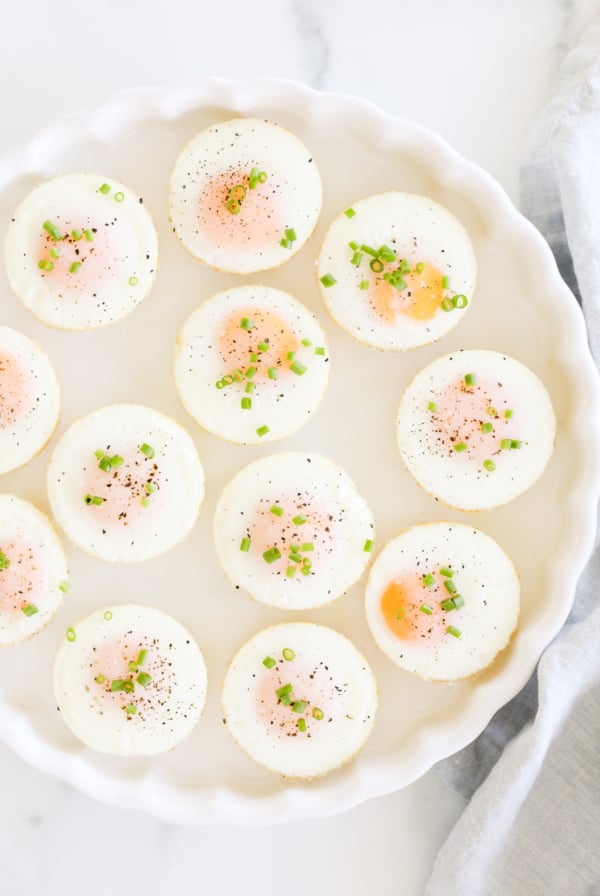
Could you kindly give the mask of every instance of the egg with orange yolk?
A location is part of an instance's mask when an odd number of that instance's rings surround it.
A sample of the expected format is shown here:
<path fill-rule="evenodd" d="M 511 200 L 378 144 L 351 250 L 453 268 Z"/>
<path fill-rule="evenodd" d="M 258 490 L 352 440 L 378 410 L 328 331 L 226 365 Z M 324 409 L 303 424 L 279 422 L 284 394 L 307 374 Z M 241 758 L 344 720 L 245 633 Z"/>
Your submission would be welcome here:
<path fill-rule="evenodd" d="M 20 332 L 8 327 L 0 327 L 0 474 L 14 469 L 28 462 L 42 450 L 51 436 L 58 422 L 60 406 L 59 384 L 51 362 L 43 350 L 32 340 Z"/>
<path fill-rule="evenodd" d="M 48 518 L 32 504 L 13 495 L 3 494 L 0 498 L 0 647 L 22 642 L 38 632 L 51 620 L 61 606 L 65 594 L 69 589 L 67 561 L 60 539 Z"/>
<path fill-rule="evenodd" d="M 218 501 L 214 518 L 214 538 L 217 555 L 228 578 L 261 603 L 285 609 L 305 609 L 324 605 L 343 594 L 360 578 L 370 559 L 375 536 L 373 517 L 366 502 L 345 470 L 324 457 L 313 453 L 287 452 L 265 457 L 244 468 L 229 482 Z"/>
<path fill-rule="evenodd" d="M 190 141 L 177 158 L 170 180 L 169 213 L 176 235 L 193 256 L 212 267 L 230 272 L 247 274 L 280 266 L 299 251 L 311 235 L 320 213 L 322 197 L 321 180 L 312 154 L 294 134 L 269 121 L 239 118 L 212 125 Z"/>
<path fill-rule="evenodd" d="M 364 657 L 346 637 L 323 625 L 299 622 L 275 625 L 256 634 L 243 645 L 231 662 L 224 681 L 222 700 L 225 721 L 230 734 L 241 748 L 253 759 L 267 768 L 287 777 L 310 779 L 326 774 L 354 757 L 366 742 L 373 728 L 377 706 L 377 688 L 373 674 Z"/>
<path fill-rule="evenodd" d="M 415 526 L 389 542 L 372 565 L 366 591 L 366 616 L 373 638 L 386 655 L 401 668 L 426 680 L 450 682 L 470 677 L 488 667 L 509 642 L 518 622 L 520 599 L 519 579 L 511 560 L 496 542 L 480 530 L 458 523 L 437 522 Z"/>
<path fill-rule="evenodd" d="M 103 753 L 121 756 L 152 756 L 173 748 L 188 736 L 200 718 L 206 700 L 207 677 L 203 656 L 190 632 L 172 617 L 154 608 L 132 605 L 118 605 L 98 610 L 68 628 L 56 656 L 54 667 L 54 688 L 56 700 L 63 719 L 74 735 L 89 747 Z"/>
<path fill-rule="evenodd" d="M 185 323 L 177 339 L 174 370 L 176 384 L 184 406 L 200 425 L 221 438 L 244 444 L 260 444 L 280 439 L 294 432 L 307 422 L 318 406 L 328 385 L 329 355 L 324 333 L 318 321 L 304 305 L 287 293 L 273 288 L 254 285 L 234 288 L 213 296 L 196 309 Z"/>
<path fill-rule="evenodd" d="M 164 553 L 183 539 L 195 523 L 204 497 L 204 471 L 192 439 L 178 423 L 153 409 L 138 405 L 114 405 L 97 410 L 73 423 L 62 436 L 55 449 L 48 468 L 48 493 L 54 517 L 71 541 L 83 551 L 106 561 L 128 562 L 146 560 Z"/>
<path fill-rule="evenodd" d="M 39 185 L 23 200 L 15 212 L 8 229 L 5 246 L 5 268 L 12 289 L 30 311 L 45 324 L 65 330 L 85 330 L 101 327 L 119 320 L 131 312 L 148 294 L 153 284 L 158 265 L 158 242 L 152 219 L 141 198 L 126 186 L 112 178 L 88 173 L 71 173 L 58 176 Z"/>
<path fill-rule="evenodd" d="M 471 511 L 490 508 L 509 502 L 534 484 L 542 474 L 553 452 L 556 430 L 556 421 L 551 401 L 546 389 L 534 373 L 517 360 L 500 353 L 482 350 L 463 350 L 437 359 L 416 375 L 403 394 L 397 417 L 397 441 L 403 461 L 418 483 L 433 496 L 458 509 Z"/>
<path fill-rule="evenodd" d="M 472 244 L 464 227 L 452 213 L 432 199 L 409 193 L 389 192 L 357 201 L 333 221 L 325 237 L 317 263 L 319 283 L 324 302 L 333 319 L 355 338 L 376 348 L 400 351 L 437 341 L 458 324 L 471 305 L 475 287 L 477 267 Z"/>

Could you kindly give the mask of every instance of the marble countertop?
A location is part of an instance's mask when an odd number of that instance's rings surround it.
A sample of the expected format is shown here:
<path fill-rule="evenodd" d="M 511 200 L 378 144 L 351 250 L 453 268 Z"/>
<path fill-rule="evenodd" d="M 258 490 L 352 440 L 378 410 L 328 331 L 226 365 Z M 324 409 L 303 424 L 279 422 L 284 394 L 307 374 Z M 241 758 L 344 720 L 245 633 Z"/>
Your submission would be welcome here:
<path fill-rule="evenodd" d="M 160 84 L 207 74 L 236 78 L 275 77 L 297 80 L 317 88 L 358 94 L 396 115 L 411 118 L 435 130 L 465 156 L 487 169 L 517 201 L 518 167 L 529 130 L 543 104 L 564 53 L 600 9 L 599 0 L 508 0 L 496 4 L 466 0 L 406 2 L 339 0 L 270 0 L 250 5 L 234 0 L 211 5 L 185 0 L 107 0 L 95 7 L 72 0 L 56 0 L 48 5 L 12 4 L 0 31 L 3 118 L 0 151 L 14 147 L 63 114 L 98 104 L 115 92 L 132 86 Z M 167 825 L 136 812 L 118 810 L 93 801 L 30 768 L 0 744 L 0 861 L 3 895 L 18 896 L 137 891 L 147 896 L 178 892 L 262 894 L 281 887 L 290 896 L 306 892 L 416 896 L 422 893 L 435 853 L 463 807 L 461 799 L 447 789 L 433 770 L 404 791 L 368 802 L 340 816 L 255 831 L 225 828 L 188 829 Z"/>

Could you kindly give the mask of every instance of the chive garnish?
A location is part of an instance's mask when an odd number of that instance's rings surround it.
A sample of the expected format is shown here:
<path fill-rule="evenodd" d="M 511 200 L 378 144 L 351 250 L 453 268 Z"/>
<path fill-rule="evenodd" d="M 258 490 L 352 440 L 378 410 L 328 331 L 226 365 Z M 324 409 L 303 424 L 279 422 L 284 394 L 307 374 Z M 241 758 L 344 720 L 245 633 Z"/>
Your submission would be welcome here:
<path fill-rule="evenodd" d="M 446 567 L 441 567 L 440 570 L 440 574 L 445 577 L 450 578 L 454 577 L 453 576 L 453 572 L 450 568 Z"/>
<path fill-rule="evenodd" d="M 293 523 L 296 525 L 301 525 L 305 524 L 307 520 L 305 516 L 301 514 L 299 514 L 294 517 L 293 518 Z"/>
<path fill-rule="evenodd" d="M 80 269 L 83 263 L 75 261 L 71 265 L 69 269 L 70 273 L 77 273 Z"/>
<path fill-rule="evenodd" d="M 292 684 L 288 683 L 288 684 L 283 685 L 275 691 L 277 697 L 281 699 L 283 697 L 290 694 L 292 691 Z"/>
<path fill-rule="evenodd" d="M 38 608 L 32 603 L 28 603 L 21 608 L 23 613 L 27 617 L 31 617 L 39 612 Z"/>
<path fill-rule="evenodd" d="M 486 422 L 482 424 L 481 425 L 481 432 L 485 434 L 489 433 L 493 431 L 493 424 L 490 422 Z"/>
<path fill-rule="evenodd" d="M 304 712 L 306 708 L 306 701 L 300 700 L 296 700 L 292 705 L 292 709 L 295 713 L 300 714 Z"/>
<path fill-rule="evenodd" d="M 283 508 L 277 505 L 273 505 L 270 509 L 270 512 L 275 515 L 279 517 L 283 515 Z"/>
<path fill-rule="evenodd" d="M 145 649 L 141 649 L 139 653 L 136 661 L 138 666 L 142 666 L 146 660 L 148 651 Z"/>
<path fill-rule="evenodd" d="M 299 376 L 303 375 L 307 371 L 307 367 L 298 361 L 294 361 L 290 366 L 290 368 L 295 374 Z"/>
<path fill-rule="evenodd" d="M 303 543 L 301 546 L 301 551 L 304 552 L 311 552 L 315 549 L 313 543 Z M 306 559 L 308 558 L 303 558 Z"/>
<path fill-rule="evenodd" d="M 434 402 L 429 402 L 427 406 L 427 410 L 431 412 L 433 412 L 437 411 L 437 404 Z"/>
<path fill-rule="evenodd" d="M 147 673 L 142 671 L 137 676 L 136 680 L 142 687 L 146 688 L 152 680 L 151 676 Z"/>
<path fill-rule="evenodd" d="M 94 240 L 94 236 L 92 230 L 88 229 L 84 229 L 84 234 L 86 241 L 92 241 Z"/>
<path fill-rule="evenodd" d="M 317 346 L 314 350 L 314 354 L 316 355 L 323 356 L 325 355 L 325 348 L 321 346 Z"/>
<path fill-rule="evenodd" d="M 139 448 L 140 452 L 148 459 L 154 458 L 155 454 L 155 449 L 147 443 L 144 442 Z"/>
<path fill-rule="evenodd" d="M 244 552 L 248 552 L 250 548 L 251 544 L 251 539 L 247 537 L 243 537 L 241 541 L 240 546 L 240 551 Z"/>
<path fill-rule="evenodd" d="M 125 711 L 128 715 L 135 715 L 137 712 L 137 708 L 134 704 L 128 704 L 123 707 Z"/>
<path fill-rule="evenodd" d="M 453 598 L 454 606 L 455 609 L 459 609 L 460 607 L 464 606 L 464 601 L 463 597 L 459 594 L 455 594 Z"/>
<path fill-rule="evenodd" d="M 331 273 L 327 273 L 320 278 L 320 282 L 322 283 L 324 287 L 329 288 L 337 283 L 337 281 Z"/>
<path fill-rule="evenodd" d="M 324 714 L 322 710 L 318 707 L 314 707 L 312 711 L 312 716 L 317 720 L 321 720 L 324 718 Z"/>
<path fill-rule="evenodd" d="M 269 367 L 267 370 L 268 378 L 274 380 L 278 378 L 278 372 L 277 368 Z"/>
<path fill-rule="evenodd" d="M 304 718 L 300 718 L 297 722 L 297 727 L 299 731 L 303 733 L 306 732 L 306 722 Z"/>
<path fill-rule="evenodd" d="M 0 570 L 8 568 L 10 565 L 10 561 L 8 557 L 6 556 L 2 550 L 0 550 Z"/>
<path fill-rule="evenodd" d="M 268 656 L 264 658 L 262 662 L 264 666 L 268 669 L 274 668 L 272 667 L 276 665 L 276 662 L 272 657 Z"/>
<path fill-rule="evenodd" d="M 513 411 L 511 409 L 507 409 L 504 415 L 506 419 L 511 419 L 513 415 Z"/>
<path fill-rule="evenodd" d="M 501 444 L 500 446 L 502 450 L 510 450 L 512 446 L 512 440 L 510 439 L 503 439 L 501 440 Z"/>
<path fill-rule="evenodd" d="M 457 589 L 452 579 L 448 578 L 443 583 L 444 586 L 449 594 L 453 594 L 456 593 Z"/>
<path fill-rule="evenodd" d="M 128 282 L 130 286 L 134 286 L 138 284 L 138 278 L 135 276 L 131 276 L 128 281 Z"/>
<path fill-rule="evenodd" d="M 74 629 L 75 628 L 69 627 L 66 632 L 66 638 L 68 641 L 73 642 L 76 640 L 76 633 Z"/>
<path fill-rule="evenodd" d="M 441 283 L 442 290 L 443 289 L 448 289 L 449 287 L 449 277 L 447 276 L 442 276 Z"/>
<path fill-rule="evenodd" d="M 434 612 L 433 611 L 432 607 L 426 604 L 422 604 L 420 607 L 420 611 L 426 614 L 426 615 L 430 615 Z"/>
<path fill-rule="evenodd" d="M 106 621 L 110 621 L 113 617 L 113 615 L 112 611 L 108 610 L 107 609 L 104 613 L 104 618 Z"/>
<path fill-rule="evenodd" d="M 447 297 L 441 301 L 441 307 L 443 311 L 448 312 L 452 311 L 455 306 L 453 300 Z"/>
<path fill-rule="evenodd" d="M 98 684 L 102 684 L 106 681 L 106 677 L 102 674 L 98 674 L 94 679 Z"/>
<path fill-rule="evenodd" d="M 372 551 L 374 542 L 371 539 L 367 539 L 364 544 L 363 547 L 363 551 L 366 552 L 370 552 Z"/>
<path fill-rule="evenodd" d="M 345 216 L 350 219 L 356 215 L 354 208 L 350 207 L 344 211 Z"/>
<path fill-rule="evenodd" d="M 286 577 L 291 579 L 295 576 L 296 568 L 293 566 L 288 566 L 286 570 Z"/>
<path fill-rule="evenodd" d="M 457 638 L 461 638 L 461 631 L 455 627 L 451 625 L 447 627 L 446 631 L 450 634 Z"/>
<path fill-rule="evenodd" d="M 52 271 L 54 266 L 52 262 L 46 259 L 43 259 L 38 262 L 38 267 L 42 270 L 48 272 Z"/>
<path fill-rule="evenodd" d="M 493 472 L 496 468 L 496 463 L 489 459 L 487 459 L 483 461 L 483 467 L 489 472 Z"/>
<path fill-rule="evenodd" d="M 275 546 L 266 550 L 262 555 L 264 560 L 269 564 L 278 560 L 281 558 L 281 554 L 278 548 Z"/>
<path fill-rule="evenodd" d="M 99 496 L 89 494 L 85 494 L 84 501 L 86 505 L 93 505 L 98 506 L 102 505 L 104 499 Z"/>
<path fill-rule="evenodd" d="M 453 307 L 459 309 L 465 308 L 468 304 L 468 300 L 466 296 L 461 294 L 454 296 L 451 301 Z"/>
<path fill-rule="evenodd" d="M 110 192 L 111 188 L 109 184 L 105 183 L 103 183 L 99 188 L 99 192 L 104 193 L 102 194 L 107 194 Z"/>
<path fill-rule="evenodd" d="M 295 657 L 295 652 L 290 648 L 284 648 L 282 652 L 283 658 L 287 661 L 292 661 Z"/>
<path fill-rule="evenodd" d="M 284 232 L 285 237 L 288 241 L 293 242 L 297 240 L 297 236 L 295 230 L 292 228 L 287 228 Z"/>
<path fill-rule="evenodd" d="M 415 267 L 416 272 L 420 274 L 424 273 L 425 266 L 423 262 L 418 262 Z"/>
<path fill-rule="evenodd" d="M 246 396 L 241 398 L 241 408 L 244 409 L 251 409 L 252 407 L 252 399 Z"/>
<path fill-rule="evenodd" d="M 466 450 L 468 446 L 463 442 L 459 442 L 461 443 L 456 443 L 454 446 L 454 450 L 458 453 L 462 452 Z"/>
<path fill-rule="evenodd" d="M 263 425 L 256 430 L 257 436 L 261 437 L 265 435 L 269 432 L 269 427 L 265 425 Z"/>
<path fill-rule="evenodd" d="M 119 191 L 114 194 L 114 198 L 116 202 L 121 202 L 123 201 L 125 197 L 124 193 Z"/>
<path fill-rule="evenodd" d="M 476 383 L 476 374 L 472 373 L 469 373 L 465 375 L 465 385 L 468 386 L 474 386 Z"/>
<path fill-rule="evenodd" d="M 369 287 L 369 282 L 368 280 L 364 280 L 360 282 L 359 288 L 364 291 L 368 289 Z"/>
<path fill-rule="evenodd" d="M 429 588 L 434 586 L 435 584 L 435 577 L 431 574 L 426 574 L 422 576 L 423 583 L 424 585 Z"/>
<path fill-rule="evenodd" d="M 111 681 L 111 692 L 115 692 L 119 691 L 123 689 L 123 685 L 124 683 L 122 679 L 115 679 Z"/>
<path fill-rule="evenodd" d="M 247 331 L 251 331 L 254 325 L 252 320 L 248 318 L 244 317 L 240 319 L 240 328 L 241 328 Z"/>
<path fill-rule="evenodd" d="M 63 580 L 59 585 L 59 590 L 64 593 L 68 592 L 70 588 L 70 584 L 65 580 Z"/>

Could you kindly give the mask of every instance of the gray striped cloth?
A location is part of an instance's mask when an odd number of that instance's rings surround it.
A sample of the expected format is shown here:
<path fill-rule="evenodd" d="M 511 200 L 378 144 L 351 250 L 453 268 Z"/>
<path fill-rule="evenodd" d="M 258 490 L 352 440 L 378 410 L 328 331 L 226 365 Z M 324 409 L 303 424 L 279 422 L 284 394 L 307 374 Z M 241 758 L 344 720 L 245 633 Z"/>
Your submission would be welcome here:
<path fill-rule="evenodd" d="M 437 856 L 425 896 L 600 896 L 600 551 L 597 538 L 595 552 L 579 583 L 574 606 L 565 627 L 541 657 L 536 674 L 519 695 L 497 713 L 481 736 L 469 747 L 438 765 L 439 773 L 470 801 Z M 600 362 L 600 20 L 590 27 L 560 68 L 554 94 L 540 118 L 522 171 L 521 208 L 549 241 L 562 275 L 582 305 L 595 362 Z"/>

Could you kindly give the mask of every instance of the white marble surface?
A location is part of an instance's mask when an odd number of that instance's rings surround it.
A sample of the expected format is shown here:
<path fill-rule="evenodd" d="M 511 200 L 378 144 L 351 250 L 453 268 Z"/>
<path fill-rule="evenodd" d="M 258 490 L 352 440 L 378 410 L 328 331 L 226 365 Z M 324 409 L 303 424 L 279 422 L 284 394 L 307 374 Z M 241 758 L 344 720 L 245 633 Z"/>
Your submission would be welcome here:
<path fill-rule="evenodd" d="M 210 4 L 189 0 L 109 0 L 94 6 L 76 0 L 56 0 L 51 4 L 13 4 L 4 11 L 0 42 L 3 118 L 0 151 L 19 143 L 64 113 L 96 104 L 116 91 L 132 86 L 163 83 L 205 74 L 234 77 L 285 77 L 324 89 L 355 93 L 374 101 L 392 113 L 412 118 L 438 131 L 463 154 L 489 170 L 516 200 L 519 160 L 529 128 L 541 106 L 566 49 L 600 9 L 600 0 L 505 0 L 500 4 L 475 0 L 428 0 L 391 3 L 387 0 L 267 0 L 252 4 L 231 0 Z M 257 831 L 173 828 L 138 813 L 120 811 L 94 802 L 31 769 L 0 745 L 0 892 L 5 896 L 123 893 L 132 890 L 151 896 L 180 892 L 265 894 L 276 888 L 292 896 L 305 892 L 415 896 L 422 893 L 436 850 L 464 805 L 432 772 L 404 791 L 373 801 L 337 817 Z"/>

